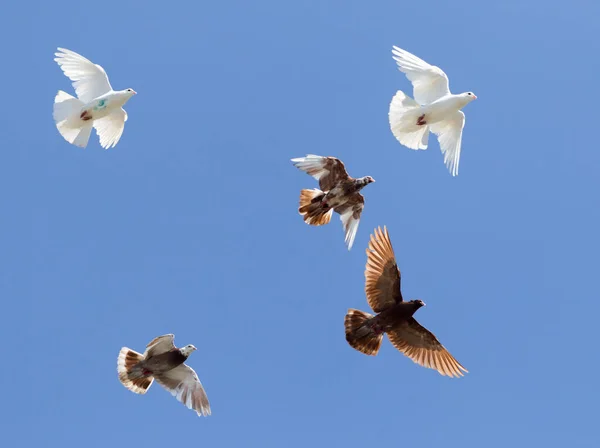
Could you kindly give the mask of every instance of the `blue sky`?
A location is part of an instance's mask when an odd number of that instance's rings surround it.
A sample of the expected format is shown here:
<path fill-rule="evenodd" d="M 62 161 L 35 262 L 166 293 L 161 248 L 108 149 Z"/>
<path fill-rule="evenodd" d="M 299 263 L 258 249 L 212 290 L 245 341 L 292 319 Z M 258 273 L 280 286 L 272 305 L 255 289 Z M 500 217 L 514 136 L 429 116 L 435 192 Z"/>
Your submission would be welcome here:
<path fill-rule="evenodd" d="M 8 446 L 80 447 L 132 446 L 163 447 L 172 442 L 211 447 L 400 446 L 413 447 L 598 446 L 597 415 L 599 357 L 597 348 L 600 155 L 597 142 L 600 5 L 593 1 L 419 2 L 308 1 L 298 2 L 119 2 L 12 2 L 0 21 L 4 49 L 1 171 L 2 239 L 0 260 L 3 332 L 5 339 L 2 420 L 10 425 L 3 435 Z M 385 341 L 378 357 L 367 357 L 351 349 L 344 340 L 343 317 L 349 307 L 368 310 L 364 292 L 365 248 L 371 231 L 387 224 L 402 272 L 404 296 L 428 303 L 416 316 L 471 373 L 455 381 L 413 364 Z M 467 106 L 460 174 L 450 177 L 434 139 L 427 151 L 411 151 L 394 140 L 387 121 L 388 105 L 398 88 L 412 95 L 412 87 L 392 61 L 391 47 L 395 44 L 444 69 L 454 92 L 474 91 L 479 99 Z M 85 151 L 65 143 L 52 121 L 52 101 L 58 89 L 74 92 L 52 57 L 57 46 L 73 49 L 105 68 L 115 89 L 133 88 L 139 93 L 126 106 L 129 117 L 122 139 L 114 150 L 102 150 L 94 133 Z M 146 396 L 137 396 L 119 385 L 115 361 L 122 345 L 141 351 L 154 336 L 174 332 L 177 345 L 194 344 L 198 349 L 188 361 L 203 381 L 214 415 L 200 419 L 155 384 Z M 308 228 L 296 211 L 299 191 L 317 184 L 288 160 L 308 153 L 340 157 L 353 177 L 371 175 L 378 181 L 365 189 L 366 204 L 353 251 L 347 252 L 339 219 L 322 228 Z"/>

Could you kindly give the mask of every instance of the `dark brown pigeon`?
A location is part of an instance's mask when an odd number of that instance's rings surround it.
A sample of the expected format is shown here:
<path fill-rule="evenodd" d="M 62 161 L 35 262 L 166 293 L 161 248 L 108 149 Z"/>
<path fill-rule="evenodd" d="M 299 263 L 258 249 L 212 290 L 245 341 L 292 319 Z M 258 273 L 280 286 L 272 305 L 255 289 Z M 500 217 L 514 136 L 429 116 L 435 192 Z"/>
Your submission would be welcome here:
<path fill-rule="evenodd" d="M 365 291 L 369 305 L 377 315 L 376 316 L 351 308 L 345 317 L 345 327 L 346 339 L 353 348 L 367 355 L 377 355 L 385 332 L 394 347 L 419 365 L 437 370 L 440 374 L 452 377 L 464 376 L 463 372 L 468 372 L 444 347 L 433 334 L 418 323 L 412 316 L 421 307 L 426 305 L 420 300 L 403 301 L 400 287 L 401 277 L 387 230 L 384 226 L 384 232 L 378 227 L 371 236 L 367 256 L 365 275 L 366 280 Z"/>
<path fill-rule="evenodd" d="M 137 394 L 145 394 L 153 382 L 155 380 L 186 406 L 196 411 L 198 415 L 211 415 L 211 410 L 207 396 L 194 370 L 184 363 L 191 353 L 197 349 L 192 344 L 181 348 L 174 347 L 174 334 L 167 334 L 156 338 L 149 343 L 143 355 L 126 347 L 122 348 L 119 354 L 117 367 L 119 379 L 126 388 Z"/>
<path fill-rule="evenodd" d="M 291 159 L 295 166 L 309 174 L 319 181 L 320 189 L 301 189 L 299 212 L 307 224 L 317 226 L 329 224 L 333 210 L 340 215 L 345 232 L 345 240 L 349 251 L 352 247 L 357 231 L 362 211 L 364 207 L 364 197 L 358 192 L 370 183 L 375 182 L 373 178 L 369 176 L 356 179 L 349 176 L 343 164 L 339 159 L 332 157 L 326 157 L 308 154 L 306 157 Z"/>

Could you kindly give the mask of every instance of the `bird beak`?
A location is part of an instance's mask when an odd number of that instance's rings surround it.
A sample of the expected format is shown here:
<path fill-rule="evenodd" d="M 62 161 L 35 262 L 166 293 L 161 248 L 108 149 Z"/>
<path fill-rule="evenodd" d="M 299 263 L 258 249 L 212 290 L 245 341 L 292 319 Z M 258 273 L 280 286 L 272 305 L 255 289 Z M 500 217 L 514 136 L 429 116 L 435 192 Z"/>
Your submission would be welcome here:
<path fill-rule="evenodd" d="M 138 93 L 134 90 L 132 90 L 133 94 L 135 95 Z"/>
<path fill-rule="evenodd" d="M 474 93 L 473 95 L 474 99 L 477 99 L 477 97 Z"/>

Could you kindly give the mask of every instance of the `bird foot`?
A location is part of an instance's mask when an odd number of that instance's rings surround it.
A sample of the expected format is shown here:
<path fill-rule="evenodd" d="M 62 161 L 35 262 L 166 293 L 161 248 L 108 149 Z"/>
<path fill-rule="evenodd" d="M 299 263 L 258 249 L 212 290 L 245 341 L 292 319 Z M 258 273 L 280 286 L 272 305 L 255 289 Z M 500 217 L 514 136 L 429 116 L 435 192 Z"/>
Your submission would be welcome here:
<path fill-rule="evenodd" d="M 92 119 L 92 117 L 89 113 L 89 111 L 85 110 L 87 111 L 83 111 L 80 115 L 80 119 L 84 120 L 82 121 L 87 121 L 91 119 Z"/>
<path fill-rule="evenodd" d="M 152 372 L 148 370 L 144 369 L 143 371 L 143 375 L 145 376 L 149 376 L 152 375 Z"/>
<path fill-rule="evenodd" d="M 424 114 L 419 117 L 418 118 L 416 123 L 419 127 L 420 126 L 427 124 L 427 122 L 425 120 L 425 114 Z"/>

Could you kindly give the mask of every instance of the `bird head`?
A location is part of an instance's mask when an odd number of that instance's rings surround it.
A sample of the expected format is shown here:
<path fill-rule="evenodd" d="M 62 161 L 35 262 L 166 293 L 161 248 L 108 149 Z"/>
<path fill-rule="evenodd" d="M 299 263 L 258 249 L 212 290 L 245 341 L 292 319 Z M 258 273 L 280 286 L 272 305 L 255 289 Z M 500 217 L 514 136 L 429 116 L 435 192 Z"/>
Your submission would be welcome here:
<path fill-rule="evenodd" d="M 185 345 L 187 346 L 181 348 L 180 351 L 185 357 L 189 357 L 192 352 L 196 350 L 197 350 L 195 346 L 190 344 L 191 345 Z"/>
<path fill-rule="evenodd" d="M 462 94 L 462 96 L 469 102 L 473 101 L 473 100 L 477 99 L 477 96 L 472 92 L 467 92 Z"/>
<path fill-rule="evenodd" d="M 375 182 L 375 181 L 371 176 L 367 176 L 366 175 L 365 180 L 367 184 Z"/>
<path fill-rule="evenodd" d="M 418 306 L 418 308 L 425 306 L 427 305 L 421 300 L 419 299 L 417 300 L 412 300 L 412 302 Z"/>
<path fill-rule="evenodd" d="M 126 89 L 125 91 L 130 97 L 137 94 L 138 93 L 134 90 L 130 88 Z"/>

